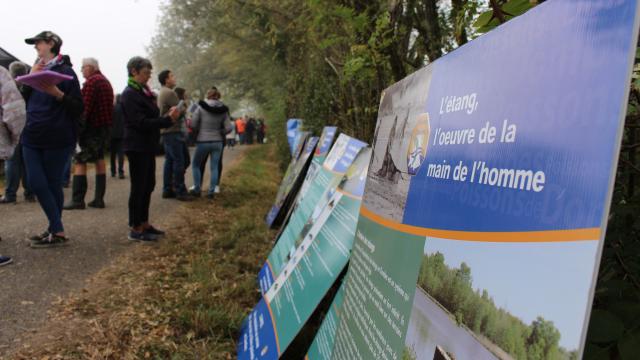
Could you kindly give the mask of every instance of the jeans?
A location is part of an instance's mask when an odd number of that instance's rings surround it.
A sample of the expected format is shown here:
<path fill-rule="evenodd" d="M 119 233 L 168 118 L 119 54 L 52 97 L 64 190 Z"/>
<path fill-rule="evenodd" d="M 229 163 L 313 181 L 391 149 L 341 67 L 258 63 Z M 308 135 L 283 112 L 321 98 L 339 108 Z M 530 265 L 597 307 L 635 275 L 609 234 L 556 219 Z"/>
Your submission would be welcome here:
<path fill-rule="evenodd" d="M 63 183 L 63 178 L 66 162 L 70 159 L 74 146 L 57 149 L 39 149 L 22 146 L 23 154 L 30 187 L 37 197 L 40 205 L 48 219 L 49 223 L 48 232 L 55 233 L 63 232 L 64 230 L 61 218 L 63 208 L 64 196 L 62 187 Z"/>
<path fill-rule="evenodd" d="M 216 184 L 218 186 L 219 186 L 223 168 L 223 162 L 224 150 L 225 146 L 223 142 L 223 145 L 222 150 L 220 155 L 220 159 L 218 163 L 218 180 Z M 205 172 L 206 162 L 210 154 L 206 154 L 202 157 L 202 161 L 199 166 L 200 168 L 201 174 L 201 178 L 204 177 Z"/>
<path fill-rule="evenodd" d="M 114 176 L 117 174 L 124 175 L 124 160 L 123 143 L 123 139 L 111 139 L 110 148 L 110 163 L 111 175 Z M 116 166 L 116 159 L 117 161 L 117 169 Z"/>
<path fill-rule="evenodd" d="M 18 145 L 15 149 L 13 156 L 5 161 L 5 171 L 6 181 L 5 198 L 10 201 L 15 201 L 17 197 L 17 193 L 20 183 L 21 178 L 24 189 L 24 196 L 28 197 L 33 195 L 28 184 L 28 180 L 24 166 L 24 162 L 22 146 Z"/>
<path fill-rule="evenodd" d="M 129 227 L 137 227 L 148 222 L 149 216 L 150 198 L 155 186 L 155 155 L 152 153 L 136 152 L 126 152 L 129 164 L 130 192 L 128 205 L 129 209 Z"/>
<path fill-rule="evenodd" d="M 185 158 L 184 153 L 185 141 L 182 133 L 177 132 L 162 135 L 165 152 L 165 159 L 163 173 L 163 192 L 167 193 L 174 191 L 179 195 L 183 195 L 186 194 L 186 188 L 184 180 L 185 168 Z"/>
<path fill-rule="evenodd" d="M 210 173 L 211 173 L 208 193 L 212 195 L 218 182 L 219 172 L 219 163 L 221 158 L 223 147 L 223 142 L 219 141 L 214 142 L 202 142 L 196 144 L 196 150 L 194 155 L 192 168 L 194 183 L 194 191 L 199 192 L 201 191 L 202 179 L 202 172 L 199 166 L 195 164 L 201 164 L 206 155 L 210 155 Z"/>

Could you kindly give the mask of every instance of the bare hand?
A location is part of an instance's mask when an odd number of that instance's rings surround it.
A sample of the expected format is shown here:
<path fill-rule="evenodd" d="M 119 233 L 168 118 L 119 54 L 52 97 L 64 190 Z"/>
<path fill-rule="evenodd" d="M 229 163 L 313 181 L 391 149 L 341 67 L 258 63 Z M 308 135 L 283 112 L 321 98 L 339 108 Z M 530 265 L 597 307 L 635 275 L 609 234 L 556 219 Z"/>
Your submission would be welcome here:
<path fill-rule="evenodd" d="M 176 122 L 180 115 L 181 115 L 181 111 L 175 106 L 173 107 L 171 107 L 168 113 L 169 116 L 173 122 Z"/>
<path fill-rule="evenodd" d="M 44 92 L 54 97 L 59 100 L 64 96 L 64 93 L 55 85 L 49 82 L 45 81 L 41 81 L 39 84 L 39 88 Z"/>
<path fill-rule="evenodd" d="M 45 66 L 45 65 L 42 61 L 38 61 L 31 69 L 30 74 L 36 73 L 44 70 Z"/>

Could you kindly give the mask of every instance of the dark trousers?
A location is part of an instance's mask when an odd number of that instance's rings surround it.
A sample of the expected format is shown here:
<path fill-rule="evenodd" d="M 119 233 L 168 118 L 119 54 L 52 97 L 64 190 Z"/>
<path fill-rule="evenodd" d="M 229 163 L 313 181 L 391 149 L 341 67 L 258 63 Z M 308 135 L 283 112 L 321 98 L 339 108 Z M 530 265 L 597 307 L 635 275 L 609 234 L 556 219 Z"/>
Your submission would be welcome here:
<path fill-rule="evenodd" d="M 63 208 L 64 196 L 62 187 L 63 183 L 63 174 L 65 166 L 73 150 L 73 147 L 54 149 L 39 149 L 22 146 L 23 154 L 30 187 L 37 197 L 40 205 L 48 219 L 49 223 L 48 231 L 52 233 L 64 232 L 61 216 Z"/>
<path fill-rule="evenodd" d="M 128 151 L 126 154 L 129 162 L 129 174 L 131 187 L 128 205 L 129 209 L 129 226 L 136 227 L 148 222 L 149 216 L 150 198 L 155 186 L 155 157 L 153 153 L 149 153 Z"/>
<path fill-rule="evenodd" d="M 124 162 L 123 139 L 111 139 L 110 146 L 110 163 L 111 175 L 114 176 L 117 174 L 124 174 Z M 117 162 L 117 169 L 116 166 L 116 160 Z"/>

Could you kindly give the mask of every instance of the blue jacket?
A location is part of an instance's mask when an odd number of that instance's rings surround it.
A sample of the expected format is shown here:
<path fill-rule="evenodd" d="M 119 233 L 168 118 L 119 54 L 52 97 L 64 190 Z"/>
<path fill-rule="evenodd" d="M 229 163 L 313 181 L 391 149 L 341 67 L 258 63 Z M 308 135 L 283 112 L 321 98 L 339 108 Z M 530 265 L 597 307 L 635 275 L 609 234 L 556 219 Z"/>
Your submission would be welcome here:
<path fill-rule="evenodd" d="M 160 111 L 157 105 L 155 97 L 149 97 L 142 92 L 131 87 L 127 86 L 121 95 L 121 101 L 125 124 L 123 145 L 125 151 L 154 153 L 159 143 L 160 137 L 160 129 L 170 127 L 173 123 L 170 116 L 160 117 Z"/>
<path fill-rule="evenodd" d="M 73 76 L 73 80 L 64 81 L 56 86 L 65 94 L 62 101 L 58 101 L 52 96 L 33 88 L 28 96 L 27 105 L 27 118 L 25 127 L 22 134 L 22 144 L 28 147 L 43 149 L 55 149 L 75 146 L 77 139 L 77 125 L 82 114 L 83 110 L 82 96 L 78 79 L 72 68 L 66 64 L 62 64 L 49 69 L 60 73 Z"/>

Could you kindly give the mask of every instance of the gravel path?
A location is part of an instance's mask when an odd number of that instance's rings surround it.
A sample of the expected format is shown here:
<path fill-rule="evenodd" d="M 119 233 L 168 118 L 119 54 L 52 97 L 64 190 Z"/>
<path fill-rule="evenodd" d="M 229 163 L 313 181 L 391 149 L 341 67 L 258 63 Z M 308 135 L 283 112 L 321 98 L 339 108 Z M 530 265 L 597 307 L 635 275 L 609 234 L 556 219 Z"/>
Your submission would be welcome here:
<path fill-rule="evenodd" d="M 143 246 L 126 240 L 128 215 L 127 204 L 130 185 L 128 177 L 124 180 L 108 177 L 107 181 L 106 208 L 65 211 L 63 217 L 66 232 L 70 239 L 69 245 L 61 248 L 43 249 L 31 249 L 25 240 L 30 236 L 42 232 L 47 226 L 46 218 L 37 203 L 24 203 L 20 189 L 18 204 L 0 204 L 0 254 L 14 257 L 14 264 L 0 268 L 0 355 L 21 346 L 21 335 L 41 325 L 46 317 L 47 309 L 54 300 L 82 287 L 87 279 L 119 255 L 135 246 Z M 152 196 L 150 221 L 159 228 L 165 229 L 165 223 L 181 203 L 175 200 L 161 199 L 163 157 L 157 157 L 156 162 L 156 187 Z M 233 149 L 225 149 L 224 164 L 229 166 L 242 151 L 241 146 Z M 93 172 L 89 172 L 89 190 L 85 201 L 93 200 Z M 193 182 L 190 168 L 186 175 L 188 187 Z M 65 201 L 70 195 L 70 189 L 65 189 Z M 204 184 L 208 184 L 208 170 Z"/>

